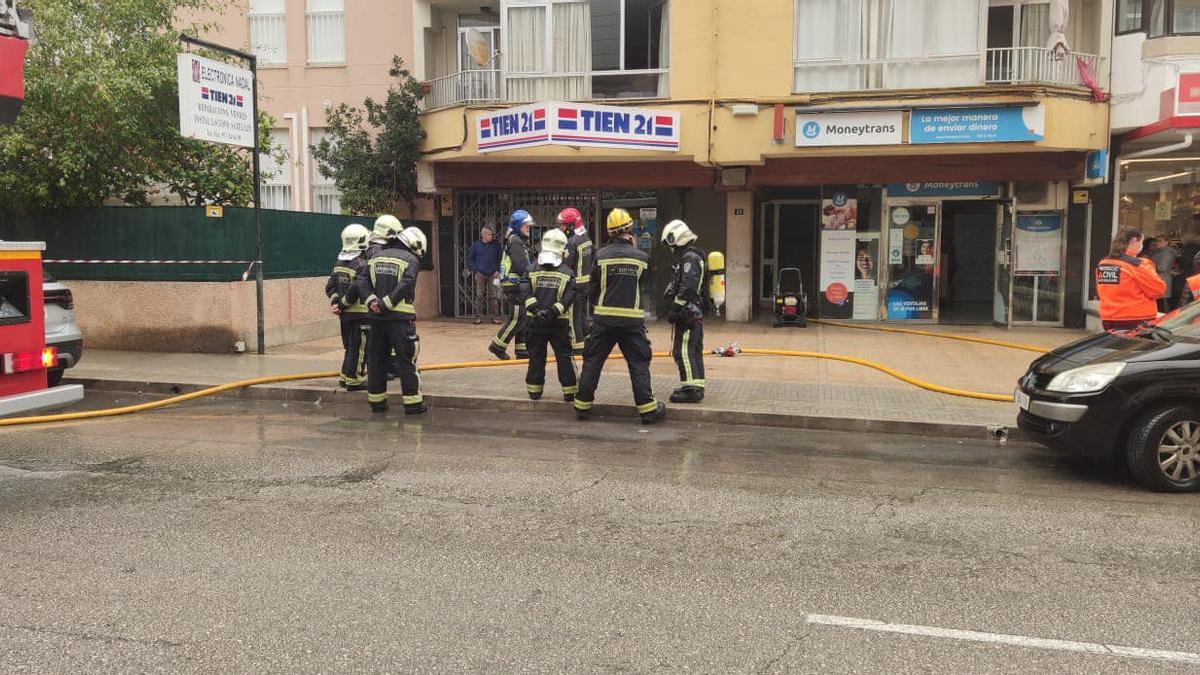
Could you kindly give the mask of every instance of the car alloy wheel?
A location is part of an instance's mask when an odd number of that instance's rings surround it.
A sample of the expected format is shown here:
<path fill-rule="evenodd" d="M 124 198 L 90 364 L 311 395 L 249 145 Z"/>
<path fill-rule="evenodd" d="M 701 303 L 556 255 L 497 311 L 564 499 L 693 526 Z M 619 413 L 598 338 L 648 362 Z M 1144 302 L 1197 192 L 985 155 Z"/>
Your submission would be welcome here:
<path fill-rule="evenodd" d="M 1200 473 L 1200 422 L 1185 420 L 1174 423 L 1163 435 L 1158 445 L 1158 460 L 1160 469 L 1166 479 L 1176 483 L 1187 483 L 1193 481 Z"/>

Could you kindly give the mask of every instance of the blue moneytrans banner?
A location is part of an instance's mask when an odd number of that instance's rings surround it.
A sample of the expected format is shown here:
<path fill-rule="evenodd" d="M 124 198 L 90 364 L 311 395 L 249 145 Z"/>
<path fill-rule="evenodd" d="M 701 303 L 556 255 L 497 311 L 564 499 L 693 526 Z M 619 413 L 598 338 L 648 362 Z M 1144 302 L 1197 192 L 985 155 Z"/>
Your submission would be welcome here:
<path fill-rule="evenodd" d="M 903 197 L 963 197 L 967 196 L 990 197 L 998 197 L 1000 192 L 1000 184 L 996 182 L 978 181 L 956 181 L 952 182 L 924 182 L 888 184 L 888 196 L 892 198 Z"/>
<path fill-rule="evenodd" d="M 1039 105 L 1027 107 L 943 108 L 918 108 L 911 112 L 909 142 L 913 144 L 1019 142 L 1040 141 L 1044 139 L 1045 127 L 1045 107 Z"/>

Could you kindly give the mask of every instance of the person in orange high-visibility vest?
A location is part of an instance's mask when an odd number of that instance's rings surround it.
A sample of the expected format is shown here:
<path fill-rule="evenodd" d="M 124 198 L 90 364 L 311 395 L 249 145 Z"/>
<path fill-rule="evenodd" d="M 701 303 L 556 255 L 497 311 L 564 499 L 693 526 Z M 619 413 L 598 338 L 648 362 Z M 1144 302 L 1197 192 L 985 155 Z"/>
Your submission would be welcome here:
<path fill-rule="evenodd" d="M 1144 236 L 1140 230 L 1126 229 L 1121 231 L 1113 241 L 1109 256 L 1100 261 L 1095 272 L 1096 287 L 1100 303 L 1100 316 L 1105 330 L 1132 330 L 1157 317 L 1159 300 L 1166 288 L 1166 284 L 1159 275 L 1152 261 L 1138 257 L 1144 242 Z"/>
<path fill-rule="evenodd" d="M 1179 307 L 1194 301 L 1200 300 L 1200 253 L 1197 253 L 1192 260 L 1192 265 L 1191 269 L 1192 275 L 1188 277 L 1180 295 Z"/>

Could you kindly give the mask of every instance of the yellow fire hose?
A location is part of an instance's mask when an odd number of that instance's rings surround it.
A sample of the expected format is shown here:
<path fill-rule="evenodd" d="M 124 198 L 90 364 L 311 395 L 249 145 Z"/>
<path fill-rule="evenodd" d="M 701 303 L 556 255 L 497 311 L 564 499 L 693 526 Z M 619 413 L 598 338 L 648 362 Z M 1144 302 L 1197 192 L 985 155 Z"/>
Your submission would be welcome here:
<path fill-rule="evenodd" d="M 335 378 L 340 374 L 336 371 L 313 372 L 262 377 L 236 381 L 157 401 L 108 409 L 4 419 L 0 419 L 0 427 L 70 421 L 117 416 L 152 410 L 200 398 L 257 385 L 306 380 Z M 1001 402 L 1013 402 L 1013 396 L 957 389 L 934 384 L 912 377 L 879 363 L 855 357 L 817 352 L 749 348 L 740 350 L 744 355 L 781 356 L 830 360 L 868 367 L 928 391 L 967 398 Z M 527 360 L 509 360 L 505 361 L 474 361 L 427 365 L 421 367 L 421 372 L 473 368 L 503 367 L 527 364 Z M 994 341 L 983 343 L 1022 349 L 1045 351 L 1038 348 Z M 654 357 L 670 357 L 670 352 L 655 352 Z M 615 360 L 623 358 L 620 354 L 610 357 Z M 943 334 L 931 333 L 939 337 L 950 337 Z M 909 333 L 903 329 L 889 329 Z M 980 338 L 969 341 L 984 341 Z"/>
<path fill-rule="evenodd" d="M 856 324 L 825 320 L 809 319 L 810 322 L 834 327 L 914 335 L 990 345 L 1045 354 L 1051 350 L 1037 346 L 978 337 L 957 335 L 917 329 Z"/>

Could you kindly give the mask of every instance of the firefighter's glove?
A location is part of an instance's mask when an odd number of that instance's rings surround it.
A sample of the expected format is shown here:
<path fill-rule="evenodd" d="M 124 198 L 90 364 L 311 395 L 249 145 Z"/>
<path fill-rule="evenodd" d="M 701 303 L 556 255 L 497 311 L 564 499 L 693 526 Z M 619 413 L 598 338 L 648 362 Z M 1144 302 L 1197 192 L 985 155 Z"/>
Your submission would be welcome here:
<path fill-rule="evenodd" d="M 669 310 L 667 314 L 667 319 L 669 323 L 674 324 L 678 323 L 680 319 L 679 309 L 677 305 L 673 305 Z"/>

